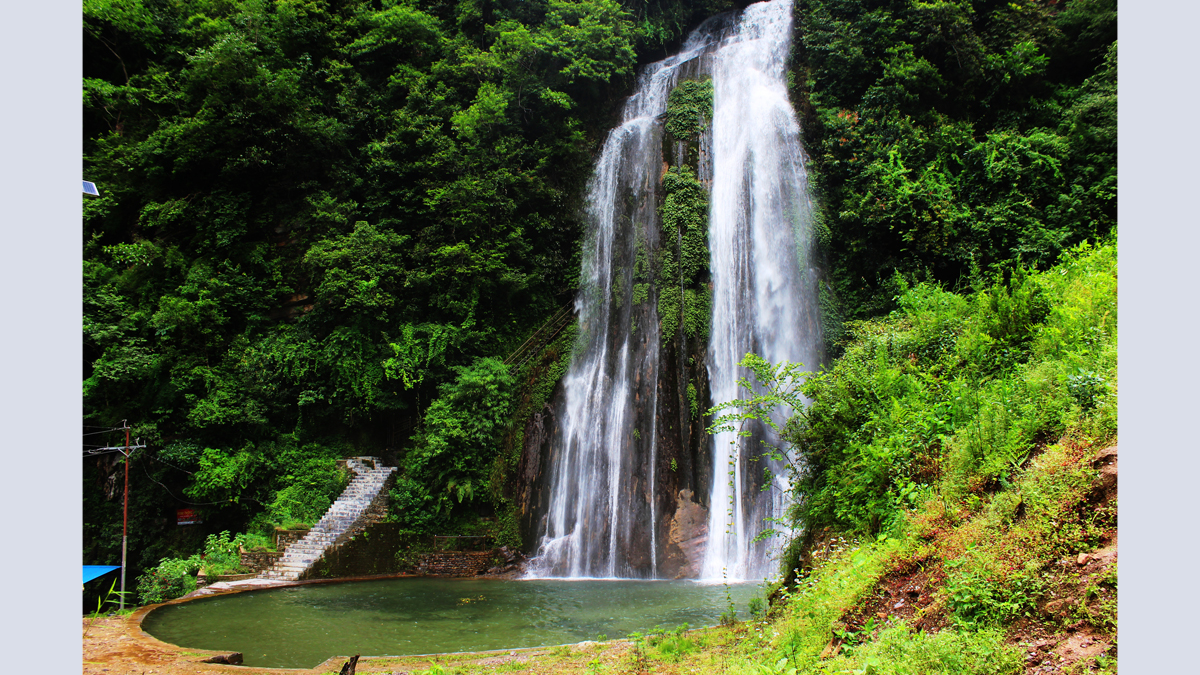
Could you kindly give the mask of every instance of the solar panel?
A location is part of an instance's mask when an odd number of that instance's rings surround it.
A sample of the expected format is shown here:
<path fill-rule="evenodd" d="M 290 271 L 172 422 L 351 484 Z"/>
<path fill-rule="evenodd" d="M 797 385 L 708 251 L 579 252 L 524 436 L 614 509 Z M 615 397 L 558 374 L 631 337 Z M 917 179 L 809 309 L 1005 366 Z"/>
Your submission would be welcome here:
<path fill-rule="evenodd" d="M 86 181 L 82 181 L 82 188 L 83 194 L 86 194 L 95 196 L 99 196 L 99 192 L 94 183 Z"/>

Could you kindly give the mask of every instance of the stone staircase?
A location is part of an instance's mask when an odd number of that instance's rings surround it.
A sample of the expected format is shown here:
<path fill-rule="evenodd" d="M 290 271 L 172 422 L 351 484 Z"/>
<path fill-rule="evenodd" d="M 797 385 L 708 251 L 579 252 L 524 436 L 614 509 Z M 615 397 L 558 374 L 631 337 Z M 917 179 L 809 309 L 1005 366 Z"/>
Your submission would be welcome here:
<path fill-rule="evenodd" d="M 286 548 L 283 554 L 272 567 L 259 574 L 257 578 L 278 581 L 296 581 L 334 544 L 339 542 L 361 517 L 379 494 L 381 489 L 396 467 L 384 467 L 379 457 L 355 457 L 346 460 L 347 467 L 356 475 L 317 524 L 302 538 Z"/>

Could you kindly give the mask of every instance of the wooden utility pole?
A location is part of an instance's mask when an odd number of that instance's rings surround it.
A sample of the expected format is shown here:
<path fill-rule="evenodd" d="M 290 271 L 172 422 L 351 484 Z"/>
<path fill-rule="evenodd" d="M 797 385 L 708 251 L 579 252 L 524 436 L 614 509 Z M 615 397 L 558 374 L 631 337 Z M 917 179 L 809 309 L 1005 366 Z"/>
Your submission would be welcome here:
<path fill-rule="evenodd" d="M 95 433 L 106 433 L 120 429 L 125 430 L 125 444 L 121 446 L 110 446 L 85 449 L 83 455 L 85 457 L 114 452 L 119 452 L 125 457 L 125 481 L 124 492 L 122 546 L 121 569 L 121 595 L 119 601 L 119 609 L 123 611 L 125 603 L 127 560 L 129 488 L 129 464 L 133 450 L 148 447 L 144 444 L 130 445 L 130 427 L 126 420 L 122 420 L 122 426 Z"/>
<path fill-rule="evenodd" d="M 128 505 L 129 489 L 130 435 L 130 430 L 126 420 L 123 424 L 125 428 L 125 473 L 123 519 L 122 554 L 121 577 L 121 593 L 119 603 L 119 610 L 123 612 L 125 601 L 126 584 L 127 554 Z"/>

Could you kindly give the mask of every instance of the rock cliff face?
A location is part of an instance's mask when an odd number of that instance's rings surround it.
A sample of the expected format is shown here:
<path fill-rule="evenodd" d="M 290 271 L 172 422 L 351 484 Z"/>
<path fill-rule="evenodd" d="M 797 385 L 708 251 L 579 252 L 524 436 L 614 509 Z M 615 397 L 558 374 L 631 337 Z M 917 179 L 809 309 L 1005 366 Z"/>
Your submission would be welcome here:
<path fill-rule="evenodd" d="M 698 575 L 707 536 L 709 477 L 711 473 L 711 456 L 702 416 L 691 414 L 686 396 L 687 371 L 667 365 L 659 381 L 658 422 L 657 490 L 654 498 L 658 517 L 656 537 L 651 538 L 648 526 L 631 541 L 642 546 L 641 551 L 631 548 L 629 558 L 648 566 L 651 558 L 651 539 L 659 543 L 658 576 L 664 578 L 693 578 Z M 546 480 L 553 462 L 560 458 L 561 447 L 555 448 L 554 440 L 560 432 L 557 412 L 561 403 L 561 384 L 547 403 L 532 415 L 526 425 L 521 457 L 508 492 L 516 505 L 525 554 L 536 554 L 549 506 L 549 488 Z M 668 365 L 677 362 L 674 345 L 663 348 Z M 650 473 L 645 460 L 636 469 L 641 476 Z M 630 495 L 625 498 L 644 498 L 648 495 Z"/>
<path fill-rule="evenodd" d="M 672 578 L 695 578 L 700 574 L 705 548 L 708 538 L 708 509 L 693 501 L 692 490 L 680 490 L 675 501 L 676 510 L 667 527 L 666 548 L 662 567 L 663 575 Z"/>
<path fill-rule="evenodd" d="M 579 530 L 590 530 L 602 554 L 607 540 L 612 542 L 612 557 L 620 561 L 616 575 L 685 578 L 699 575 L 697 552 L 703 550 L 712 467 L 710 441 L 703 412 L 712 405 L 705 362 L 707 342 L 704 336 L 688 337 L 682 321 L 676 320 L 670 336 L 658 333 L 663 322 L 652 303 L 629 307 L 624 329 L 637 344 L 635 361 L 653 363 L 654 367 L 632 367 L 628 374 L 629 404 L 619 421 L 597 420 L 595 426 L 619 424 L 624 430 L 616 434 L 610 426 L 599 446 L 606 450 L 613 442 L 623 445 L 617 475 L 600 471 L 602 480 L 580 482 L 574 493 L 587 500 L 604 491 L 622 514 L 618 518 L 596 517 L 580 520 Z M 573 433 L 563 428 L 568 396 L 564 382 L 559 381 L 544 405 L 525 422 L 519 462 L 505 493 L 517 509 L 525 554 L 535 556 L 548 537 L 553 471 L 579 450 L 579 424 Z M 659 231 L 663 195 L 657 189 L 633 210 L 649 226 Z M 673 161 L 686 162 L 695 171 L 702 139 L 666 148 Z M 646 258 L 659 258 L 663 248 L 679 244 L 673 235 L 642 239 Z M 650 278 L 648 296 L 659 297 L 658 279 Z M 593 566 L 585 574 L 603 576 L 603 566 Z M 605 378 L 621 377 L 616 367 L 605 370 Z M 610 402 L 601 396 L 593 404 L 598 407 Z M 626 289 L 639 282 L 637 276 L 627 280 Z M 552 570 L 556 576 L 570 575 L 566 570 Z"/>
<path fill-rule="evenodd" d="M 681 336 L 680 340 L 669 343 L 661 349 L 662 364 L 658 401 L 658 492 L 655 496 L 659 516 L 657 541 L 661 543 L 658 574 L 666 578 L 692 578 L 698 576 L 706 538 L 712 462 L 710 438 L 705 429 L 705 418 L 700 409 L 709 407 L 707 370 L 703 367 L 703 352 L 707 344 L 698 340 L 689 343 Z M 694 412 L 687 395 L 688 382 L 701 383 Z"/>
<path fill-rule="evenodd" d="M 524 553 L 531 554 L 536 550 L 538 533 L 546 514 L 549 501 L 549 491 L 545 480 L 551 460 L 552 446 L 557 420 L 556 413 L 556 403 L 561 399 L 561 382 L 546 404 L 539 410 L 535 411 L 526 424 L 521 456 L 511 488 L 511 496 L 519 517 L 519 526 Z"/>

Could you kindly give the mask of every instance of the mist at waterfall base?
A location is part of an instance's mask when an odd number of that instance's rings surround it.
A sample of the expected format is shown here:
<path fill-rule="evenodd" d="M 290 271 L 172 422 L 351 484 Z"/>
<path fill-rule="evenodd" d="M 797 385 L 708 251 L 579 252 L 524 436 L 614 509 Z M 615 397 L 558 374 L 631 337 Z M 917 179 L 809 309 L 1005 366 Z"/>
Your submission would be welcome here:
<path fill-rule="evenodd" d="M 671 630 L 685 622 L 694 627 L 714 625 L 729 606 L 723 586 L 681 581 L 509 581 L 490 579 L 453 579 L 427 577 L 308 585 L 233 594 L 161 607 L 148 614 L 141 627 L 160 640 L 187 648 L 242 652 L 245 666 L 311 668 L 334 656 L 357 654 L 377 656 L 464 652 L 544 646 L 594 640 L 601 634 L 615 640 L 635 631 L 645 633 L 657 626 Z M 761 592 L 754 585 L 729 585 L 730 597 L 744 618 L 749 599 Z"/>
<path fill-rule="evenodd" d="M 791 0 L 775 0 L 709 19 L 689 36 L 679 54 L 645 67 L 623 111 L 623 123 L 608 136 L 587 195 L 590 232 L 585 244 L 579 297 L 580 335 L 564 385 L 563 415 L 552 452 L 549 502 L 537 554 L 527 572 L 533 578 L 659 578 L 663 554 L 664 514 L 657 498 L 660 437 L 669 432 L 656 415 L 662 371 L 656 284 L 639 303 L 633 299 L 634 268 L 663 243 L 658 207 L 664 166 L 663 120 L 670 91 L 683 79 L 712 78 L 714 90 L 712 123 L 701 133 L 698 178 L 709 186 L 709 241 L 713 307 L 706 361 L 714 404 L 746 397 L 736 381 L 750 374 L 737 364 L 751 351 L 774 363 L 788 361 L 812 367 L 822 359 L 810 225 L 811 216 L 799 127 L 787 97 L 785 64 L 791 38 Z M 787 470 L 778 462 L 762 458 L 760 441 L 775 441 L 761 424 L 748 443 L 729 432 L 713 436 L 706 547 L 689 576 L 716 581 L 762 580 L 777 574 L 773 548 L 792 534 L 756 541 L 769 519 L 784 517 L 789 487 Z"/>

